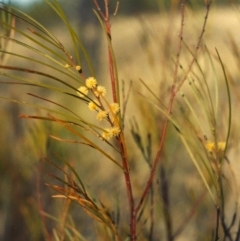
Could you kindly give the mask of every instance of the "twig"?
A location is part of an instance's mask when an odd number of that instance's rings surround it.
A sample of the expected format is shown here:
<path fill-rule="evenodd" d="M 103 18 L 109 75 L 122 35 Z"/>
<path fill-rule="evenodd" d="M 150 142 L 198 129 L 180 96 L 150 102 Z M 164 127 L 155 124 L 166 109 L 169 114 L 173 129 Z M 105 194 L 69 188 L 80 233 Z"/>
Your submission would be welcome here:
<path fill-rule="evenodd" d="M 119 0 L 116 4 L 115 10 L 113 14 L 113 16 L 116 16 L 119 8 Z"/>
<path fill-rule="evenodd" d="M 196 49 L 193 58 L 185 75 L 183 79 L 180 83 L 176 89 L 177 71 L 176 69 L 175 70 L 175 72 L 172 86 L 171 91 L 171 95 L 169 103 L 167 112 L 167 116 L 170 116 L 174 101 L 176 93 L 178 92 L 183 84 L 187 78 L 188 75 L 191 70 L 194 63 L 196 59 L 198 51 L 203 35 L 204 34 L 207 21 L 211 3 L 211 0 L 207 5 L 207 9 L 203 26 L 201 34 L 200 34 Z M 169 119 L 167 118 L 164 123 L 161 135 L 161 137 L 158 150 L 154 161 L 153 167 L 151 171 L 150 176 L 147 183 L 136 209 L 137 213 L 140 209 L 144 200 L 145 199 L 150 188 L 154 177 L 156 172 L 157 165 L 159 164 L 162 150 L 169 122 Z M 182 3 L 182 18 L 180 30 L 179 41 L 177 59 L 177 63 L 179 63 L 179 61 L 181 50 L 181 46 L 183 30 L 184 22 L 184 9 L 183 11 L 185 0 L 183 0 Z M 179 67 L 176 64 L 175 68 Z"/>
<path fill-rule="evenodd" d="M 180 83 L 176 89 L 176 94 L 179 91 L 187 78 L 192 68 L 194 63 L 196 60 L 199 48 L 200 48 L 200 46 L 205 30 L 210 9 L 210 8 L 212 1 L 210 1 L 206 4 L 207 8 L 206 14 L 205 16 L 203 25 L 201 33 L 198 40 L 197 44 L 192 60 L 189 65 L 188 69 L 185 74 L 183 78 Z"/>
<path fill-rule="evenodd" d="M 136 213 L 138 213 L 143 203 L 143 202 L 147 195 L 148 192 L 152 184 L 156 171 L 158 165 L 160 161 L 161 152 L 162 152 L 163 145 L 165 140 L 167 129 L 169 123 L 169 118 L 166 118 L 164 125 L 163 125 L 162 133 L 161 133 L 160 143 L 159 144 L 158 150 L 155 157 L 151 172 L 145 188 L 141 197 L 138 205 L 137 204 Z M 173 79 L 173 84 L 172 84 L 171 92 L 170 92 L 170 100 L 169 100 L 169 104 L 167 109 L 167 116 L 170 116 L 175 96 L 175 82 L 177 78 L 177 76 L 175 76 L 175 75 L 177 75 L 177 70 L 175 70 L 175 74 Z M 183 20 L 181 21 L 180 34 L 179 34 L 179 41 L 180 41 L 179 46 L 178 46 L 178 54 L 177 54 L 177 59 L 179 59 L 180 58 L 180 53 L 181 53 L 181 41 L 182 41 L 182 33 L 183 33 Z M 184 19 L 184 10 L 182 9 L 182 19 Z M 182 8 L 184 8 L 185 0 L 182 1 Z M 175 68 L 178 68 L 178 66 L 176 65 Z"/>
<path fill-rule="evenodd" d="M 185 0 L 183 0 L 182 4 L 181 5 L 181 24 L 179 36 L 178 43 L 178 48 L 176 61 L 175 66 L 173 81 L 173 85 L 176 85 L 177 81 L 179 65 L 181 51 L 182 49 L 183 32 L 184 26 L 184 14 L 185 10 L 184 3 L 185 5 Z"/>
<path fill-rule="evenodd" d="M 135 204 L 133 196 L 132 185 L 130 176 L 130 172 L 128 164 L 127 150 L 126 149 L 123 133 L 121 133 L 119 140 L 119 145 L 121 149 L 122 157 L 122 164 L 124 172 L 125 181 L 127 190 L 128 199 L 130 210 L 130 240 L 132 241 L 136 241 L 136 217 Z"/>

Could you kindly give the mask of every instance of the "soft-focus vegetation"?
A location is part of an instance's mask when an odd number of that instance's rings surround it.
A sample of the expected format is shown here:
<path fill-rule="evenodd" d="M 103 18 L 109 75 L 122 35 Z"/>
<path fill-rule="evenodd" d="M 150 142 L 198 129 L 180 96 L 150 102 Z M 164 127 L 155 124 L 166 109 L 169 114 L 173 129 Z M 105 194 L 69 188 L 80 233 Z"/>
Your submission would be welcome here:
<path fill-rule="evenodd" d="M 239 164 L 238 160 L 239 102 L 239 35 L 236 29 L 240 27 L 238 1 L 212 1 L 205 0 L 173 1 L 119 1 L 111 1 L 109 7 L 104 0 L 86 1 L 69 3 L 52 0 L 46 1 L 22 10 L 0 2 L 0 112 L 0 121 L 2 128 L 0 136 L 0 159 L 1 190 L 0 203 L 0 240 L 36 241 L 83 240 L 165 240 L 169 241 L 192 240 L 240 240 L 239 203 Z"/>

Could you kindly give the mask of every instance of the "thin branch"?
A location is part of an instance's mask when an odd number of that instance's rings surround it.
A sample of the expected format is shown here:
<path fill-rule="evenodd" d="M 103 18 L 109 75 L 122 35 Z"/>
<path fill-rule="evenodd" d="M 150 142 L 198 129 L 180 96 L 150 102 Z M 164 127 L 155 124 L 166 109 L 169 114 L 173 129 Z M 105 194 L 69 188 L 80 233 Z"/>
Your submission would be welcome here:
<path fill-rule="evenodd" d="M 210 1 L 206 4 L 207 8 L 206 14 L 205 16 L 203 25 L 201 33 L 198 40 L 197 44 L 192 60 L 189 65 L 188 69 L 185 74 L 183 78 L 180 83 L 176 89 L 176 94 L 179 91 L 186 80 L 197 58 L 197 56 L 200 46 L 205 30 L 210 9 L 210 8 L 212 1 Z"/>
<path fill-rule="evenodd" d="M 105 30 L 107 35 L 108 41 L 108 49 L 109 67 L 109 72 L 111 81 L 112 93 L 113 98 L 113 102 L 118 103 L 120 103 L 117 89 L 118 87 L 118 79 L 117 72 L 115 64 L 114 57 L 111 44 L 112 39 L 111 30 L 111 26 L 109 16 L 108 0 L 104 0 L 105 6 L 105 15 L 102 11 L 98 4 L 97 0 L 93 0 L 95 5 L 96 5 L 97 9 L 105 23 Z"/>
<path fill-rule="evenodd" d="M 116 16 L 119 8 L 119 0 L 116 4 L 115 10 L 113 14 L 113 16 Z"/>
<path fill-rule="evenodd" d="M 173 85 L 176 85 L 178 76 L 178 72 L 180 59 L 180 56 L 182 48 L 183 33 L 184 25 L 185 8 L 185 0 L 183 0 L 182 4 L 181 5 L 181 24 L 179 36 L 178 43 L 178 48 L 176 61 L 175 66 L 173 82 Z"/>
<path fill-rule="evenodd" d="M 161 134 L 160 141 L 158 149 L 152 168 L 149 179 L 148 180 L 145 188 L 138 204 L 135 211 L 138 213 L 143 203 L 144 199 L 145 199 L 150 188 L 152 184 L 156 171 L 158 165 L 160 161 L 160 158 L 163 146 L 165 139 L 166 134 L 168 125 L 169 124 L 169 120 L 168 116 L 170 116 L 173 105 L 174 100 L 175 96 L 175 84 L 177 77 L 177 70 L 175 70 L 175 73 L 171 90 L 170 94 L 170 98 L 169 103 L 167 110 L 167 117 L 163 126 L 162 132 Z M 182 36 L 183 30 L 184 14 L 184 10 L 182 9 L 182 19 L 180 29 L 179 42 L 177 58 L 178 59 L 180 58 L 181 48 Z M 185 8 L 184 7 L 185 0 L 183 0 L 182 3 L 182 8 Z M 175 69 L 179 68 L 178 67 L 176 64 Z"/>

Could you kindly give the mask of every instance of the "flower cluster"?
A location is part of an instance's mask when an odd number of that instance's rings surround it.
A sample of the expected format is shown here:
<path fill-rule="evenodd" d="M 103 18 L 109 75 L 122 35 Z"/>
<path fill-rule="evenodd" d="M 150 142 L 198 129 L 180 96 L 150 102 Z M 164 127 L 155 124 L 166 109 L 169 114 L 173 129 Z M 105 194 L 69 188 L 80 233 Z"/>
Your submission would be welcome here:
<path fill-rule="evenodd" d="M 213 142 L 209 141 L 205 146 L 207 150 L 211 153 L 218 151 L 223 152 L 225 150 L 226 146 L 226 142 L 218 142 L 217 145 L 217 149 L 216 146 L 215 142 Z"/>
<path fill-rule="evenodd" d="M 106 88 L 97 84 L 97 80 L 93 77 L 90 77 L 86 79 L 85 84 L 87 86 L 80 86 L 78 89 L 78 94 L 80 97 L 84 97 L 84 96 L 88 95 L 89 90 L 93 90 L 92 91 L 95 96 L 96 97 L 105 96 L 106 94 Z"/>
<path fill-rule="evenodd" d="M 102 121 L 105 120 L 112 126 L 109 128 L 107 128 L 103 130 L 102 137 L 107 140 L 108 140 L 119 135 L 121 131 L 119 127 L 118 118 L 117 120 L 117 115 L 120 111 L 120 108 L 118 103 L 110 103 L 109 105 L 103 97 L 106 95 L 106 88 L 103 86 L 98 85 L 97 81 L 94 77 L 90 77 L 85 80 L 85 86 L 80 86 L 78 89 L 78 95 L 82 98 L 87 97 L 90 91 L 93 94 L 96 99 L 91 99 L 88 103 L 88 107 L 91 111 L 95 111 L 97 112 L 97 116 L 96 117 L 98 121 Z M 103 104 L 102 98 L 107 103 L 107 107 L 106 108 Z"/>
<path fill-rule="evenodd" d="M 102 134 L 102 136 L 103 138 L 108 140 L 112 138 L 113 137 L 115 137 L 119 135 L 120 133 L 120 128 L 115 126 L 114 127 L 108 128 L 106 128 Z"/>

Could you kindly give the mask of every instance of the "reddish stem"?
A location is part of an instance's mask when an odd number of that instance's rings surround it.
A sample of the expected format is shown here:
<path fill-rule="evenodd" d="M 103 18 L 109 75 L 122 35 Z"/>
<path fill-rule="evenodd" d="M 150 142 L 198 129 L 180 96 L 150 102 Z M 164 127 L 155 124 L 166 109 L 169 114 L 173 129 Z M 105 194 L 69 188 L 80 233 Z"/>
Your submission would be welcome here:
<path fill-rule="evenodd" d="M 169 123 L 169 119 L 167 118 L 165 121 L 161 135 L 161 137 L 158 150 L 154 161 L 153 166 L 151 170 L 150 176 L 148 180 L 147 184 L 142 195 L 138 205 L 137 206 L 135 212 L 138 213 L 143 203 L 144 199 L 145 199 L 150 188 L 152 184 L 155 173 L 158 165 L 160 161 L 160 158 L 164 142 L 168 125 Z M 168 116 L 172 113 L 171 112 L 175 96 L 175 85 L 173 85 L 172 88 L 171 92 L 171 96 L 169 105 L 167 113 L 167 117 Z"/>
<path fill-rule="evenodd" d="M 130 211 L 130 240 L 132 241 L 136 241 L 136 216 L 134 200 L 131 181 L 130 172 L 128 162 L 127 153 L 127 149 L 125 145 L 124 137 L 123 133 L 121 133 L 119 139 L 118 137 L 118 142 L 122 159 L 122 164 L 124 172 L 124 176 L 126 185 L 128 199 Z M 114 68 L 113 54 L 110 46 L 108 46 L 109 68 L 110 77 L 111 81 L 112 91 L 113 100 L 115 103 L 119 103 L 117 93 L 116 78 Z M 102 12 L 97 0 L 93 0 L 101 16 L 104 20 L 105 22 L 106 30 L 110 43 L 111 41 L 111 25 L 109 21 L 109 15 L 108 0 L 104 0 L 105 10 L 105 14 Z"/>
<path fill-rule="evenodd" d="M 185 0 L 182 0 L 182 11 L 181 15 L 182 15 L 181 23 L 178 46 L 177 59 L 175 66 L 172 89 L 171 90 L 171 95 L 168 108 L 167 115 L 168 116 L 170 116 L 174 100 L 176 94 L 180 89 L 187 78 L 188 75 L 191 70 L 194 63 L 197 57 L 197 55 L 203 35 L 204 34 L 208 16 L 210 8 L 211 2 L 210 0 L 208 4 L 207 5 L 207 9 L 204 22 L 203 25 L 202 31 L 199 37 L 198 41 L 197 46 L 193 55 L 193 58 L 186 73 L 184 77 L 180 82 L 176 88 L 177 81 L 179 64 L 179 60 L 181 52 L 182 40 L 184 21 L 184 8 Z M 167 129 L 169 122 L 169 121 L 168 117 L 165 121 L 161 135 L 161 139 L 159 145 L 159 146 L 149 178 L 146 186 L 139 202 L 139 203 L 136 208 L 135 212 L 138 213 L 149 190 L 152 184 L 154 176 L 155 176 L 156 169 L 160 161 L 160 158 L 165 138 Z"/>
<path fill-rule="evenodd" d="M 108 50 L 109 66 L 109 70 L 111 82 L 113 99 L 113 102 L 117 103 L 119 102 L 117 97 L 115 72 L 114 69 L 113 56 L 111 50 L 111 49 L 108 45 Z M 106 29 L 107 34 L 110 42 L 111 42 L 111 25 L 109 19 L 109 15 L 108 0 L 104 0 L 105 8 L 105 15 L 102 11 L 97 1 L 98 0 L 93 0 L 95 5 L 96 5 L 97 9 L 99 12 L 105 23 Z"/>
<path fill-rule="evenodd" d="M 125 183 L 126 183 L 128 199 L 130 210 L 130 240 L 132 241 L 136 241 L 136 216 L 135 205 L 133 196 L 131 180 L 130 175 L 130 171 L 129 171 L 127 158 L 124 156 L 122 156 L 122 163 L 124 171 Z M 119 144 L 123 147 L 122 143 Z M 123 152 L 124 154 L 124 151 Z"/>

